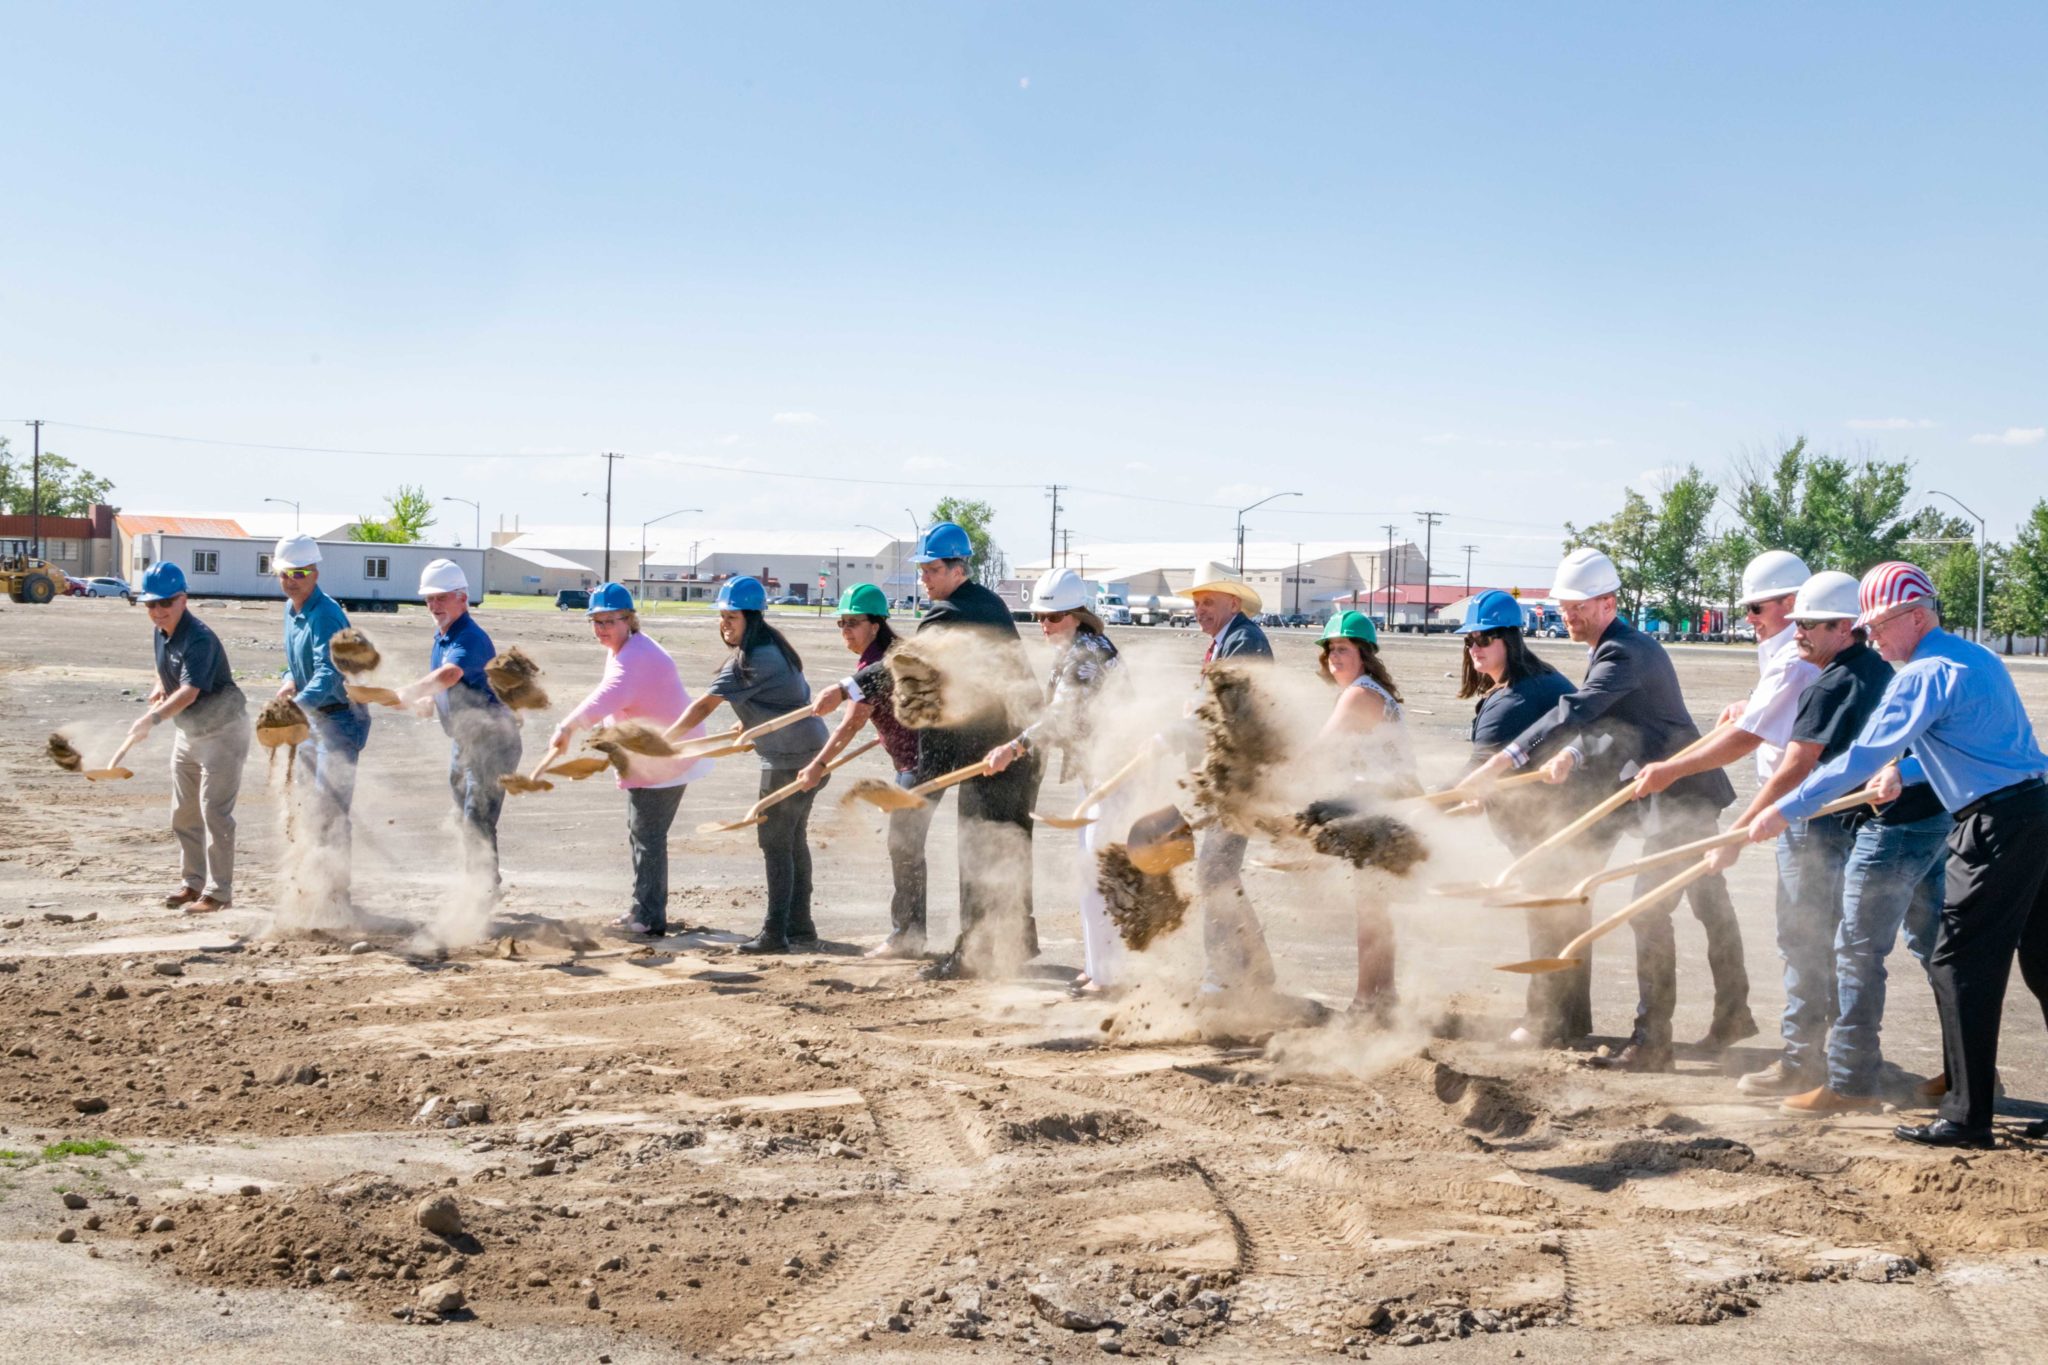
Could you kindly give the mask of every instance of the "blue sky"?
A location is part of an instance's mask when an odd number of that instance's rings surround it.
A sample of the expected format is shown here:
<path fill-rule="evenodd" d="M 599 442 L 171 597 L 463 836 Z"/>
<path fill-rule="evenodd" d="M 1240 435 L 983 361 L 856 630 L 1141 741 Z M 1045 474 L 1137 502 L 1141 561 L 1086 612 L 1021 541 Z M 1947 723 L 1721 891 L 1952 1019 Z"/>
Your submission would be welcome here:
<path fill-rule="evenodd" d="M 1598 518 L 1661 469 L 1694 461 L 1710 472 L 1802 432 L 1827 449 L 1915 458 L 1922 478 L 1987 512 L 1999 537 L 2047 490 L 2048 125 L 2038 72 L 2048 21 L 2041 6 L 1159 4 L 78 6 L 0 4 L 11 60 L 0 90 L 0 419 L 50 418 L 45 443 L 113 477 L 131 510 L 238 507 L 267 494 L 368 511 L 400 480 L 485 501 L 486 519 L 585 520 L 605 448 L 646 456 L 619 466 L 620 522 L 696 504 L 706 526 L 895 527 L 948 488 L 990 496 L 1012 553 L 1038 553 L 1051 482 L 1065 483 L 1075 541 L 1228 537 L 1233 507 L 1280 489 L 1307 493 L 1252 515 L 1257 538 L 1380 541 L 1379 523 L 1444 510 L 1439 542 L 1479 544 L 1478 577 L 1522 580 L 1554 559 L 1562 521 Z M 293 445 L 519 458 L 326 457 L 147 440 L 78 426 Z"/>

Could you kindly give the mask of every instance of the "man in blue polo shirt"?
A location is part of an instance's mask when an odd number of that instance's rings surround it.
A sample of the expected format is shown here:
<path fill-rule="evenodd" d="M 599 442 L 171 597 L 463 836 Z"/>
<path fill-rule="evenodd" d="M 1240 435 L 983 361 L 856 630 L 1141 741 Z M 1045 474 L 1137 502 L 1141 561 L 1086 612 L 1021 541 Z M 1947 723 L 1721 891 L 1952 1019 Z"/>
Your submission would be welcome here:
<path fill-rule="evenodd" d="M 496 832 L 506 793 L 498 779 L 517 770 L 522 748 L 517 719 L 490 689 L 484 668 L 497 653 L 487 634 L 469 612 L 469 586 L 462 568 L 448 559 L 436 559 L 424 567 L 419 590 L 438 628 L 430 654 L 430 673 L 397 691 L 402 704 L 423 704 L 430 700 L 445 733 L 451 738 L 449 782 L 457 809 L 469 836 L 464 842 L 464 864 L 471 877 L 487 877 L 493 891 L 500 883 Z"/>
<path fill-rule="evenodd" d="M 1894 1129 L 1899 1139 L 1939 1147 L 1991 1148 L 1997 1043 L 2006 989 L 2016 950 L 2028 989 L 2048 1008 L 2048 867 L 2048 765 L 2009 672 L 1995 654 L 1941 630 L 1933 586 L 1922 569 L 1891 561 L 1869 570 L 1860 584 L 1861 625 L 1886 657 L 1903 661 L 1857 739 L 1751 824 L 1750 841 L 1769 840 L 1828 801 L 1874 778 L 1873 798 L 1888 803 L 1908 784 L 1924 777 L 1954 821 L 1939 934 L 1929 966 L 1942 1025 L 1947 1090 L 1934 1123 Z"/>
<path fill-rule="evenodd" d="M 148 697 L 149 709 L 132 725 L 129 738 L 140 741 L 159 721 L 171 720 L 176 729 L 172 758 L 173 796 L 172 828 L 181 852 L 181 888 L 165 898 L 164 906 L 191 914 L 219 910 L 231 904 L 236 840 L 235 805 L 251 737 L 244 696 L 236 684 L 218 636 L 190 610 L 185 575 L 175 563 L 157 563 L 146 573 L 138 600 L 144 604 L 153 625 L 157 684 Z"/>
<path fill-rule="evenodd" d="M 345 613 L 319 586 L 321 549 L 311 536 L 297 535 L 280 539 L 273 553 L 273 567 L 288 602 L 283 633 L 289 676 L 277 695 L 295 700 L 308 719 L 312 731 L 314 778 L 308 804 L 308 837 L 339 850 L 332 893 L 345 906 L 349 892 L 350 813 L 359 759 L 371 727 L 367 708 L 346 698 L 343 679 L 329 655 L 332 636 L 350 624 Z"/>

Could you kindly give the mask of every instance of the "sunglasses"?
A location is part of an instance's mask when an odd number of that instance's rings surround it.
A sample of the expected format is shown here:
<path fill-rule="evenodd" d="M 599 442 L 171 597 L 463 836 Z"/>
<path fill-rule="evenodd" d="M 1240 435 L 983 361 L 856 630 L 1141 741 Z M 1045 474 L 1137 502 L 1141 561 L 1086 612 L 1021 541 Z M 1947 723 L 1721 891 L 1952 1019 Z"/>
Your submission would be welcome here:
<path fill-rule="evenodd" d="M 1471 650 L 1489 647 L 1505 637 L 1501 634 L 1490 632 L 1475 632 L 1468 635 L 1465 644 L 1466 649 Z"/>
<path fill-rule="evenodd" d="M 1794 620 L 1792 624 L 1796 631 L 1813 632 L 1840 625 L 1847 625 L 1851 623 L 1838 619 L 1831 618 L 1819 620 Z"/>
<path fill-rule="evenodd" d="M 311 568 L 293 568 L 280 570 L 278 576 L 285 579 L 300 580 L 312 577 L 317 573 L 317 569 Z"/>
<path fill-rule="evenodd" d="M 1042 623 L 1057 623 L 1065 620 L 1073 613 L 1064 610 L 1060 611 L 1038 613 L 1036 619 Z"/>

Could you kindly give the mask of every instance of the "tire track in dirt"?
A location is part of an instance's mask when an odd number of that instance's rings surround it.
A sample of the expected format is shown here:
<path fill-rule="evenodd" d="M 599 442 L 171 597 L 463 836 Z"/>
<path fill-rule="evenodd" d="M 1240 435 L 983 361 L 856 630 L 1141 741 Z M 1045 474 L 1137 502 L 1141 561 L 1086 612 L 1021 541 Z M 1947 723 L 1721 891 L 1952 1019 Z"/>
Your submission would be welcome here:
<path fill-rule="evenodd" d="M 1664 1249 L 1636 1231 L 1624 1227 L 1571 1230 L 1563 1235 L 1567 1306 L 1582 1325 L 1594 1328 L 1616 1328 L 1656 1321 L 1668 1316 L 1678 1297 Z"/>
<path fill-rule="evenodd" d="M 864 1249 L 837 1260 L 821 1281 L 793 1287 L 790 1300 L 773 1306 L 732 1337 L 731 1348 L 741 1353 L 803 1353 L 833 1347 L 888 1311 L 887 1305 L 914 1292 L 921 1272 L 936 1260 L 953 1219 L 962 1211 L 961 1197 L 970 1170 L 980 1161 L 947 1096 L 925 1087 L 906 1086 L 867 1094 L 881 1148 L 905 1182 L 918 1188 L 901 1198 L 886 1198 L 872 1223 L 887 1221 L 879 1237 L 864 1238 Z"/>
<path fill-rule="evenodd" d="M 2048 1281 L 2044 1281 L 2037 1266 L 1997 1267 L 1953 1268 L 1939 1286 L 1968 1336 L 1979 1347 L 1977 1359 L 1991 1365 L 2030 1365 L 2041 1358 L 2043 1327 L 2048 1324 Z"/>

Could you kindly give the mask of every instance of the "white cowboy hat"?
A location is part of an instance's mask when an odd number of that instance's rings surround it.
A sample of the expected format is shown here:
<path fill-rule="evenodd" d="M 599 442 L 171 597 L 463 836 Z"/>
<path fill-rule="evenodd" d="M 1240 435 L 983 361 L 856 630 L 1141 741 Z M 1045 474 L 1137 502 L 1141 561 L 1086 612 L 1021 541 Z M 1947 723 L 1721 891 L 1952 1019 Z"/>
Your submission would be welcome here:
<path fill-rule="evenodd" d="M 1257 614 L 1262 609 L 1262 598 L 1255 590 L 1238 578 L 1235 570 L 1222 562 L 1208 561 L 1197 567 L 1188 591 L 1188 596 L 1203 592 L 1227 593 L 1237 597 L 1244 611 L 1249 614 Z"/>

